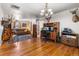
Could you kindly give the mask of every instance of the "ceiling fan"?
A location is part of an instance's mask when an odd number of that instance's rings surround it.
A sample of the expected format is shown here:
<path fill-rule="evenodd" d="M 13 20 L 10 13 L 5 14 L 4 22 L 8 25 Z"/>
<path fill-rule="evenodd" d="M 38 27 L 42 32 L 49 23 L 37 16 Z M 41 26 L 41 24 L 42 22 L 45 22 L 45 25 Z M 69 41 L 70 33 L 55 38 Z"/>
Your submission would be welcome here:
<path fill-rule="evenodd" d="M 18 9 L 20 9 L 20 7 L 16 5 L 11 5 L 11 8 Z"/>
<path fill-rule="evenodd" d="M 69 12 L 73 13 L 71 14 L 73 15 L 72 20 L 74 22 L 78 22 L 79 20 L 79 15 L 78 14 L 79 10 L 78 12 L 79 9 L 77 8 L 74 10 Z"/>

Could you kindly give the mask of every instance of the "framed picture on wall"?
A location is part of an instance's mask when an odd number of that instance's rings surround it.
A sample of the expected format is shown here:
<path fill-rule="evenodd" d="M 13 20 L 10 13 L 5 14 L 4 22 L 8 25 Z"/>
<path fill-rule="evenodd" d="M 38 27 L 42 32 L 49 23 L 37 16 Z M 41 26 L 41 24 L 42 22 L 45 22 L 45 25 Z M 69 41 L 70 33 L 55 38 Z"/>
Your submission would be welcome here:
<path fill-rule="evenodd" d="M 22 27 L 26 27 L 27 26 L 26 22 L 22 22 Z"/>
<path fill-rule="evenodd" d="M 24 29 L 29 30 L 29 32 L 32 28 L 31 24 L 32 25 L 33 24 L 29 21 L 21 21 L 21 28 Z"/>
<path fill-rule="evenodd" d="M 21 28 L 26 28 L 27 26 L 27 25 L 26 21 L 21 21 Z"/>

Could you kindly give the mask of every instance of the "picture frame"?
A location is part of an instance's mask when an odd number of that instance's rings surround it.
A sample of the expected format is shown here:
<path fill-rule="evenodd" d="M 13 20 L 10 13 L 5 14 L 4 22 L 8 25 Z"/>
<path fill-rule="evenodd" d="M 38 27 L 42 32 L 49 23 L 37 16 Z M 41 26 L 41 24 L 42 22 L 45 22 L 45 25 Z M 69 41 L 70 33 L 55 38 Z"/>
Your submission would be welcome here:
<path fill-rule="evenodd" d="M 26 22 L 22 22 L 22 27 L 26 27 L 27 26 Z"/>

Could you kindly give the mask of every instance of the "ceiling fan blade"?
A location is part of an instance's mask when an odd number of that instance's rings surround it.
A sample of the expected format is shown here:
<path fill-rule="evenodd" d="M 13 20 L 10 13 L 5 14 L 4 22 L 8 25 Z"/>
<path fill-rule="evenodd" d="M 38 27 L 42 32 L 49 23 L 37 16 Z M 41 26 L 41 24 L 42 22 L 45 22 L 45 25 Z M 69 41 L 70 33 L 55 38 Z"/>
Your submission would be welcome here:
<path fill-rule="evenodd" d="M 11 5 L 11 8 L 20 9 L 20 7 L 16 5 Z"/>

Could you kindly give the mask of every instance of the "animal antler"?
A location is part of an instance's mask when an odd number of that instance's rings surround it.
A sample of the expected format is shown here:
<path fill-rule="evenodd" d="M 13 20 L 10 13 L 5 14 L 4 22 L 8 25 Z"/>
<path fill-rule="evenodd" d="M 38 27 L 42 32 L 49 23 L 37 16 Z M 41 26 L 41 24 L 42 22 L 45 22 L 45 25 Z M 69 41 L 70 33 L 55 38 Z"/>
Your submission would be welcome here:
<path fill-rule="evenodd" d="M 71 14 L 73 15 L 72 20 L 74 22 L 78 22 L 79 21 L 79 17 L 76 13 L 78 9 L 77 7 L 75 10 L 69 12 L 73 13 Z"/>

